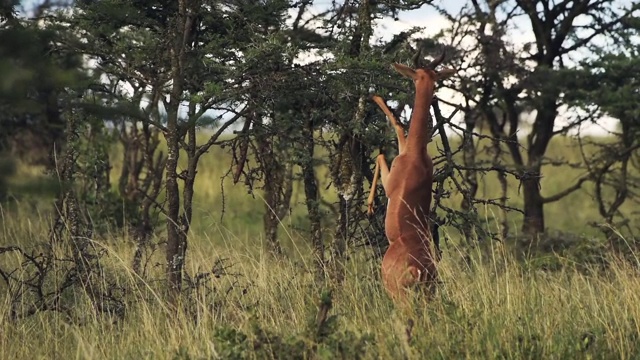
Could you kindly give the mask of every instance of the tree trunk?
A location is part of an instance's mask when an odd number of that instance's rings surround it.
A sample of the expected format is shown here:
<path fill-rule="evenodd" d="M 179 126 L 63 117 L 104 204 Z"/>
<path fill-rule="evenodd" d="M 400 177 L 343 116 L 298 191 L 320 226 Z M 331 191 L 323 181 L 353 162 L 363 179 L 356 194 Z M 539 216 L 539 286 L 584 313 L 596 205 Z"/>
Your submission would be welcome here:
<path fill-rule="evenodd" d="M 504 241 L 507 237 L 509 233 L 508 209 L 506 209 L 508 198 L 508 183 L 506 171 L 497 171 L 497 177 L 500 185 L 501 195 L 499 199 L 501 207 L 501 239 Z M 492 148 L 493 154 L 492 163 L 494 167 L 501 167 L 501 159 L 502 151 L 500 139 L 494 138 L 492 140 Z"/>
<path fill-rule="evenodd" d="M 183 94 L 184 78 L 184 64 L 186 56 L 186 44 L 193 19 L 188 12 L 186 1 L 180 0 L 175 27 L 172 34 L 171 61 L 171 72 L 172 86 L 167 109 L 167 128 L 164 135 L 167 142 L 166 181 L 165 185 L 167 201 L 167 246 L 166 250 L 167 272 L 171 302 L 175 305 L 181 290 L 186 251 L 186 234 L 180 230 L 180 197 L 177 172 L 180 146 L 181 131 L 178 121 L 178 113 Z"/>
<path fill-rule="evenodd" d="M 314 159 L 313 161 L 315 143 L 313 135 L 313 120 L 309 120 L 307 125 L 305 141 L 306 141 L 305 147 L 306 151 L 304 158 L 301 163 L 307 211 L 310 222 L 311 242 L 313 247 L 314 257 L 316 268 L 316 279 L 320 281 L 324 280 L 325 268 L 324 243 L 322 238 L 321 215 L 319 207 L 319 194 L 317 181 L 314 170 Z"/>
<path fill-rule="evenodd" d="M 333 237 L 333 242 L 331 247 L 333 272 L 339 271 L 337 263 L 340 263 L 345 250 L 348 233 L 347 226 L 347 220 L 349 216 L 348 209 L 348 202 L 344 196 L 350 197 L 354 195 L 353 192 L 354 188 L 351 183 L 354 177 L 355 168 L 350 150 L 351 145 L 354 140 L 353 135 L 344 133 L 340 138 L 336 145 L 335 154 L 332 158 L 331 165 L 331 171 L 332 185 L 336 188 L 338 195 L 338 210 L 337 208 L 338 217 Z"/>
<path fill-rule="evenodd" d="M 182 272 L 186 247 L 185 240 L 180 232 L 179 225 L 180 195 L 177 180 L 177 171 L 179 151 L 178 136 L 177 129 L 169 129 L 169 133 L 166 136 L 168 151 L 168 155 L 166 165 L 166 184 L 165 182 L 167 201 L 167 247 L 166 251 L 167 269 L 167 277 L 169 284 L 172 299 L 175 299 L 181 289 L 182 279 Z M 173 116 L 177 116 L 176 112 Z"/>
<path fill-rule="evenodd" d="M 178 111 L 182 92 L 181 85 L 181 71 L 178 64 L 173 64 L 174 68 L 174 82 L 171 97 L 169 104 L 167 122 L 167 129 L 164 135 L 167 143 L 167 159 L 165 169 L 166 178 L 165 185 L 167 201 L 167 246 L 166 250 L 167 270 L 167 277 L 169 285 L 171 301 L 175 301 L 181 290 L 182 276 L 186 246 L 186 238 L 182 236 L 180 229 L 180 196 L 178 184 L 178 175 L 177 171 L 180 149 L 180 129 L 178 125 Z"/>
<path fill-rule="evenodd" d="M 265 198 L 265 213 L 263 219 L 265 234 L 270 253 L 278 258 L 284 254 L 278 238 L 278 230 L 282 220 L 286 215 L 288 211 L 293 190 L 292 173 L 293 168 L 289 165 L 282 165 L 279 160 L 273 158 L 272 169 L 273 173 L 266 172 L 264 188 Z"/>
<path fill-rule="evenodd" d="M 528 153 L 527 166 L 523 167 L 523 171 L 521 177 L 521 184 L 524 196 L 524 219 L 522 227 L 522 232 L 526 235 L 532 238 L 545 231 L 544 217 L 544 200 L 541 194 L 540 182 L 542 162 L 543 158 L 553 134 L 553 130 L 557 112 L 557 99 L 559 95 L 557 92 L 550 92 L 540 99 L 540 103 L 537 107 L 537 115 L 532 130 L 527 139 L 528 145 Z"/>
<path fill-rule="evenodd" d="M 467 187 L 463 194 L 463 198 L 461 202 L 461 209 L 465 214 L 467 220 L 462 230 L 464 239 L 468 245 L 473 245 L 477 237 L 475 229 L 475 210 L 473 207 L 473 202 L 477 194 L 478 186 L 477 172 L 474 168 L 476 167 L 476 148 L 473 139 L 473 133 L 476 126 L 476 116 L 475 111 L 468 109 L 465 113 L 464 121 L 466 126 L 463 135 L 463 160 L 464 164 L 467 169 L 464 173 L 464 181 Z M 470 220 L 473 215 L 473 221 Z"/>
<path fill-rule="evenodd" d="M 363 188 L 363 168 L 369 165 L 364 161 L 365 147 L 360 136 L 349 127 L 342 134 L 337 151 L 339 158 L 332 172 L 332 180 L 338 191 L 339 207 L 338 211 L 339 215 L 331 248 L 331 276 L 336 283 L 341 283 L 344 278 L 347 247 L 351 239 L 351 234 L 349 230 L 349 220 L 358 221 L 349 207 L 350 201 L 359 201 Z M 351 38 L 347 55 L 354 60 L 366 55 L 370 50 L 369 42 L 372 35 L 372 7 L 369 0 L 364 0 L 359 3 L 358 9 L 357 22 Z M 354 91 L 360 93 L 351 122 L 353 124 L 360 124 L 367 123 L 365 119 L 367 92 L 368 87 L 361 84 L 355 84 Z"/>
<path fill-rule="evenodd" d="M 264 183 L 263 187 L 265 206 L 265 212 L 263 216 L 263 225 L 269 253 L 277 258 L 283 256 L 283 251 L 278 238 L 278 230 L 281 223 L 281 219 L 285 216 L 288 210 L 293 189 L 292 178 L 292 166 L 285 164 L 286 160 L 284 151 L 278 151 L 278 137 L 265 128 L 262 119 L 263 114 L 252 110 L 255 137 L 258 148 L 256 152 L 256 159 L 261 166 L 264 176 Z"/>
<path fill-rule="evenodd" d="M 279 202 L 278 189 L 281 184 L 277 184 L 275 179 L 269 177 L 265 177 L 264 191 L 265 197 L 265 212 L 263 218 L 264 231 L 267 242 L 269 253 L 273 255 L 277 258 L 281 257 L 283 254 L 282 248 L 278 240 L 278 229 L 280 222 L 277 211 Z"/>
<path fill-rule="evenodd" d="M 541 194 L 539 182 L 540 169 L 538 165 L 537 168 L 532 169 L 527 178 L 522 180 L 521 185 L 524 196 L 524 219 L 522 229 L 522 231 L 525 235 L 533 237 L 543 232 L 545 228 L 544 219 L 544 203 Z"/>

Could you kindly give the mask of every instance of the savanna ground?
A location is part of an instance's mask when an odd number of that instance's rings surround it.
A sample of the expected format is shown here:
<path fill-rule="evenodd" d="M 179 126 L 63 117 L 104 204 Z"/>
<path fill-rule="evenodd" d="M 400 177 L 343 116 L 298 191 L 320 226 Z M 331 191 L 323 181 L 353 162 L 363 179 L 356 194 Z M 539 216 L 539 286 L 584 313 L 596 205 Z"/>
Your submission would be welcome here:
<path fill-rule="evenodd" d="M 473 251 L 468 262 L 464 262 L 456 229 L 442 228 L 443 259 L 440 266 L 442 284 L 431 303 L 418 302 L 407 314 L 394 307 L 379 282 L 379 262 L 367 248 L 351 249 L 346 280 L 331 293 L 333 306 L 326 321 L 320 321 L 328 293 L 313 280 L 309 247 L 304 234 L 303 194 L 296 188 L 291 215 L 281 221 L 280 237 L 289 259 L 277 262 L 266 253 L 261 234 L 263 203 L 257 191 L 253 198 L 242 184 L 234 185 L 228 177 L 221 183 L 231 159 L 217 148 L 204 157 L 196 182 L 195 213 L 188 251 L 187 271 L 192 280 L 204 283 L 189 294 L 188 306 L 176 317 L 168 309 L 160 282 L 164 269 L 163 249 L 159 247 L 147 265 L 147 277 L 141 279 L 130 270 L 134 247 L 125 230 L 111 231 L 107 237 L 94 240 L 107 251 L 105 271 L 113 274 L 126 293 L 126 316 L 119 320 L 91 312 L 86 297 L 79 293 L 65 294 L 74 305 L 73 319 L 56 312 L 44 312 L 15 321 L 9 319 L 5 284 L 0 284 L 0 359 L 96 359 L 316 358 L 450 359 L 461 358 L 602 358 L 631 359 L 640 357 L 640 283 L 636 261 L 617 261 L 599 252 L 602 234 L 588 223 L 600 221 L 588 186 L 545 208 L 547 225 L 558 243 L 575 238 L 572 250 L 541 254 L 526 259 L 515 255 L 515 247 L 507 238 L 502 242 L 489 242 Z M 9 184 L 17 199 L 2 206 L 0 234 L 0 246 L 17 245 L 29 250 L 45 245 L 48 235 L 55 182 L 43 180 L 40 169 L 21 165 Z M 543 194 L 553 194 L 569 185 L 583 173 L 571 167 L 544 167 Z M 548 156 L 578 162 L 581 156 L 574 141 L 558 138 L 551 146 Z M 495 175 L 481 177 L 478 197 L 498 197 Z M 479 209 L 488 227 L 497 227 L 495 208 Z M 510 178 L 510 205 L 521 206 L 517 183 Z M 0 259 L 2 267 L 18 266 L 18 254 L 4 253 Z M 329 181 L 324 167 L 316 169 L 323 190 Z M 516 232 L 522 216 L 514 212 L 510 217 L 511 230 Z M 213 269 L 218 276 L 199 278 L 195 275 Z M 587 264 L 583 259 L 602 255 L 604 259 Z M 327 211 L 327 234 L 331 234 L 331 213 Z M 334 200 L 333 194 L 324 194 L 329 203 Z M 450 205 L 459 203 L 459 198 L 448 199 Z M 408 318 L 414 323 L 407 335 Z"/>

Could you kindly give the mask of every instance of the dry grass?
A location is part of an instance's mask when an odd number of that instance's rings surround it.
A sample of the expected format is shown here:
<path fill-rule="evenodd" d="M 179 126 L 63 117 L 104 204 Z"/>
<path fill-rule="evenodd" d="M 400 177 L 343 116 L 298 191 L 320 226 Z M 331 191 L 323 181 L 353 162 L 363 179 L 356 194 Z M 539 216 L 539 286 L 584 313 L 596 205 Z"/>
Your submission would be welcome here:
<path fill-rule="evenodd" d="M 144 281 L 130 271 L 133 245 L 122 233 L 113 233 L 97 245 L 107 248 L 106 267 L 127 290 L 127 313 L 123 320 L 117 321 L 91 313 L 84 294 L 74 293 L 75 317 L 72 321 L 56 313 L 46 312 L 18 321 L 9 321 L 5 284 L 0 286 L 0 359 L 99 359 L 174 359 L 229 358 L 231 353 L 239 358 L 262 358 L 258 353 L 239 347 L 229 350 L 229 337 L 221 330 L 236 329 L 257 342 L 256 325 L 287 339 L 307 332 L 309 318 L 315 316 L 321 290 L 311 276 L 308 245 L 294 228 L 302 223 L 302 198 L 296 194 L 292 215 L 283 220 L 282 239 L 290 256 L 286 260 L 276 261 L 265 253 L 261 235 L 262 199 L 248 195 L 242 185 L 232 186 L 229 178 L 225 180 L 225 213 L 222 219 L 221 180 L 229 159 L 215 149 L 204 158 L 196 185 L 195 223 L 189 246 L 187 269 L 189 275 L 210 270 L 217 259 L 224 258 L 228 274 L 206 280 L 205 285 L 215 291 L 191 293 L 185 312 L 176 317 L 168 314 L 161 285 L 150 280 L 162 277 L 161 252 L 154 255 L 150 272 Z M 546 271 L 517 261 L 501 245 L 473 253 L 470 267 L 464 264 L 453 240 L 447 243 L 441 269 L 442 286 L 432 302 L 419 304 L 407 315 L 396 309 L 385 294 L 378 277 L 379 263 L 362 250 L 352 254 L 344 284 L 333 292 L 334 307 L 331 313 L 338 316 L 337 338 L 349 340 L 348 333 L 372 336 L 363 358 L 408 359 L 443 358 L 639 358 L 640 282 L 635 264 L 615 262 L 605 271 L 567 266 L 558 271 Z M 47 239 L 50 198 L 39 194 L 33 197 L 23 196 L 18 203 L 2 209 L 0 245 L 16 244 L 30 249 Z M 549 227 L 580 234 L 597 234 L 585 223 L 599 219 L 586 189 L 545 208 Z M 542 185 L 546 195 L 561 189 L 580 174 L 571 168 L 548 169 Z M 481 181 L 481 196 L 493 196 L 495 180 L 489 175 Z M 550 152 L 554 156 L 576 156 L 565 143 L 555 143 Z M 14 255 L 6 253 L 0 256 L 0 266 L 17 266 L 20 260 Z M 512 205 L 520 204 L 516 183 L 510 183 Z M 415 321 L 411 339 L 407 339 L 405 328 L 408 317 Z M 483 209 L 488 226 L 495 226 L 491 209 Z M 328 182 L 325 169 L 318 169 L 323 189 Z M 457 233 L 445 228 L 445 237 L 455 238 Z M 25 179 L 32 170 L 23 169 L 19 174 Z M 514 227 L 519 221 L 518 215 L 513 215 Z"/>
<path fill-rule="evenodd" d="M 636 268 L 617 262 L 606 272 L 586 272 L 568 267 L 556 272 L 534 270 L 517 263 L 499 247 L 475 256 L 470 268 L 462 267 L 455 250 L 451 249 L 440 266 L 443 283 L 432 303 L 420 303 L 408 314 L 398 311 L 390 302 L 378 281 L 378 262 L 365 260 L 361 254 L 352 258 L 345 283 L 334 294 L 334 313 L 339 316 L 340 331 L 351 331 L 357 334 L 371 334 L 373 340 L 364 357 L 423 359 L 428 358 L 635 358 L 639 355 L 640 283 Z M 48 312 L 15 322 L 7 320 L 6 300 L 0 308 L 3 335 L 0 339 L 0 358 L 23 359 L 43 358 L 116 359 L 143 358 L 172 359 L 181 354 L 193 358 L 217 358 L 224 345 L 216 334 L 223 328 L 232 328 L 251 334 L 255 324 L 283 336 L 303 333 L 310 315 L 314 315 L 320 292 L 303 262 L 275 261 L 261 251 L 230 239 L 223 245 L 208 243 L 212 240 L 202 237 L 193 240 L 187 270 L 192 274 L 210 267 L 215 257 L 228 257 L 231 268 L 227 271 L 240 275 L 209 279 L 206 284 L 218 292 L 193 294 L 188 311 L 177 317 L 170 316 L 157 284 L 142 282 L 130 270 L 131 247 L 121 244 L 109 248 L 108 269 L 120 275 L 120 283 L 130 289 L 127 316 L 121 321 L 114 322 L 89 311 L 81 295 L 76 299 L 78 319 L 72 322 L 55 313 Z M 408 317 L 415 321 L 412 339 L 408 341 L 404 331 Z M 244 354 L 247 358 L 260 357 L 249 352 Z M 156 269 L 153 276 L 161 276 L 160 269 Z"/>

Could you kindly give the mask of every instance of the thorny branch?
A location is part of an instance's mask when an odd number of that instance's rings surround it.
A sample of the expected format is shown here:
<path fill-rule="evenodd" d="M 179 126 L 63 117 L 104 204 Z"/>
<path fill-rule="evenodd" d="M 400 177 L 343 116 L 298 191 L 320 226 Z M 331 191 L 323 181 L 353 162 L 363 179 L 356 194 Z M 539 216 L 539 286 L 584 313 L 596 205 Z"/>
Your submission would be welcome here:
<path fill-rule="evenodd" d="M 517 179 L 521 179 L 528 174 L 507 169 L 506 167 L 493 164 L 489 166 L 466 166 L 458 164 L 454 161 L 453 156 L 462 149 L 452 150 L 444 125 L 446 124 L 453 127 L 458 126 L 450 122 L 458 111 L 462 109 L 460 106 L 454 106 L 454 111 L 446 118 L 443 116 L 439 106 L 439 99 L 435 98 L 432 105 L 436 122 L 435 129 L 438 130 L 442 143 L 441 156 L 434 158 L 434 164 L 440 163 L 444 165 L 436 172 L 434 179 L 436 186 L 432 214 L 435 214 L 435 210 L 439 208 L 447 213 L 446 219 L 432 219 L 441 226 L 444 225 L 452 225 L 460 230 L 471 221 L 477 220 L 477 211 L 475 206 L 471 206 L 472 212 L 472 218 L 467 214 L 447 207 L 442 204 L 442 199 L 449 197 L 451 193 L 445 190 L 445 182 L 448 180 L 460 194 L 464 194 L 467 190 L 464 184 L 461 183 L 459 179 L 463 176 L 463 171 L 472 170 L 482 174 L 490 172 L 496 172 L 500 174 L 509 174 L 513 176 Z M 496 199 L 486 199 L 472 198 L 470 202 L 474 205 L 478 204 L 495 206 L 510 211 L 514 211 L 522 213 L 522 210 L 514 207 L 508 206 L 502 198 Z M 488 236 L 495 239 L 500 239 L 496 235 L 485 231 Z M 483 227 L 477 225 L 477 229 L 482 229 Z M 481 137 L 479 133 L 477 137 Z"/>
<path fill-rule="evenodd" d="M 20 264 L 15 268 L 10 270 L 0 267 L 0 277 L 5 283 L 10 303 L 9 318 L 14 321 L 24 318 L 43 311 L 54 311 L 63 313 L 71 321 L 78 321 L 74 317 L 73 308 L 65 305 L 62 294 L 76 287 L 87 291 L 81 275 L 81 265 L 74 258 L 58 258 L 50 247 L 39 253 L 29 253 L 17 246 L 0 247 L 0 255 L 7 253 L 17 253 L 21 259 Z M 104 280 L 105 282 L 99 298 L 98 303 L 94 304 L 95 308 L 103 312 L 119 316 L 124 315 L 124 304 L 118 295 L 119 287 Z M 58 278 L 55 282 L 52 277 Z M 56 284 L 52 288 L 51 284 Z"/>

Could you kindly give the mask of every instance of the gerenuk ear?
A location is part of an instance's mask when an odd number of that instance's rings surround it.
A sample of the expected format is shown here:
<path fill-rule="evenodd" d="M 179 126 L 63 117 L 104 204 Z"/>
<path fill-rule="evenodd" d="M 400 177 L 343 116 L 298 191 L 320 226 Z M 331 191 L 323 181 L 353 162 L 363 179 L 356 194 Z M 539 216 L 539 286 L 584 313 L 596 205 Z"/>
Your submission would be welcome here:
<path fill-rule="evenodd" d="M 438 81 L 441 80 L 445 79 L 455 74 L 456 72 L 457 71 L 451 68 L 446 68 L 436 73 L 437 79 Z"/>
<path fill-rule="evenodd" d="M 401 64 L 396 63 L 392 64 L 395 70 L 404 76 L 411 79 L 415 80 L 416 76 L 416 71 L 411 68 Z"/>

